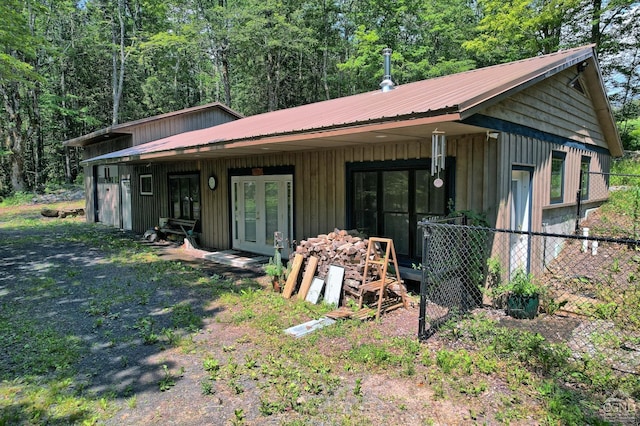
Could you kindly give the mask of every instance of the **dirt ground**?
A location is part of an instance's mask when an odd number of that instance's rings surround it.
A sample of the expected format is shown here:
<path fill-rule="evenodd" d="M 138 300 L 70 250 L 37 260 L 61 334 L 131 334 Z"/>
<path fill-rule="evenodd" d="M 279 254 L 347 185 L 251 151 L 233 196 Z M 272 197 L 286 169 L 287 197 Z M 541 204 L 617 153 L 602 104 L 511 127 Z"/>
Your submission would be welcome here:
<path fill-rule="evenodd" d="M 10 304 L 27 312 L 78 339 L 87 349 L 75 371 L 74 385 L 80 391 L 99 398 L 108 394 L 115 402 L 107 407 L 106 425 L 171 424 L 175 425 L 224 424 L 262 425 L 266 424 L 389 425 L 436 425 L 501 424 L 498 418 L 506 400 L 524 402 L 498 377 L 482 376 L 487 389 L 476 396 L 435 396 L 437 390 L 424 368 L 409 376 L 393 371 L 379 373 L 340 371 L 338 389 L 318 408 L 326 414 L 320 423 L 293 411 L 264 416 L 260 411 L 261 390 L 257 381 L 242 379 L 243 392 L 235 393 L 227 386 L 218 386 L 213 394 L 204 394 L 202 384 L 208 374 L 203 368 L 203 353 L 221 360 L 230 359 L 229 348 L 233 348 L 233 358 L 241 360 L 262 348 L 263 335 L 245 325 L 219 320 L 230 316 L 237 308 L 217 299 L 208 299 L 188 283 L 177 285 L 162 280 L 151 282 L 132 264 L 114 263 L 106 248 L 94 242 L 122 239 L 139 240 L 140 236 L 102 227 L 91 227 L 91 238 L 82 238 L 83 228 L 73 228 L 74 224 L 82 225 L 84 218 L 67 218 L 64 226 L 45 227 L 32 232 L 29 228 L 0 228 L 0 307 Z M 170 325 L 169 307 L 189 303 L 203 319 L 189 347 L 141 343 L 135 324 L 141 318 L 153 318 L 158 330 Z M 260 269 L 239 269 L 199 259 L 175 244 L 158 243 L 150 246 L 161 259 L 199 268 L 207 275 L 226 277 L 238 283 L 250 278 L 266 289 L 270 286 Z M 408 309 L 399 309 L 382 316 L 381 320 L 366 322 L 360 330 L 365 335 L 416 337 L 418 330 L 418 299 L 414 296 Z M 539 329 L 534 321 L 520 322 L 510 320 L 498 311 L 491 311 L 506 325 L 539 331 L 550 330 L 545 337 L 552 341 L 563 341 L 577 324 L 553 326 L 541 320 Z M 334 359 L 332 348 L 346 343 L 337 339 L 319 351 L 335 369 L 344 360 Z M 436 334 L 422 344 L 422 351 L 434 353 L 447 344 Z M 508 420 L 510 424 L 538 424 L 533 414 Z M 11 362 L 0 354 L 0 370 L 5 378 L 10 378 Z M 168 370 L 175 380 L 167 391 L 158 388 Z M 352 390 L 361 386 L 359 396 Z M 61 219 L 37 218 L 54 222 Z M 534 409 L 538 402 L 530 401 Z"/>
<path fill-rule="evenodd" d="M 255 331 L 244 326 L 218 322 L 219 313 L 233 308 L 216 301 L 203 300 L 189 285 L 177 286 L 154 283 L 151 291 L 148 283 L 132 265 L 113 264 L 108 252 L 82 238 L 69 237 L 77 230 L 62 226 L 32 230 L 28 227 L 0 229 L 2 267 L 0 271 L 0 305 L 9 304 L 24 311 L 77 339 L 87 349 L 75 371 L 74 386 L 89 395 L 115 397 L 106 425 L 172 424 L 184 425 L 209 424 L 309 424 L 296 413 L 282 413 L 266 417 L 259 413 L 259 391 L 253 383 L 244 383 L 245 391 L 238 396 L 226 388 L 218 389 L 214 395 L 203 395 L 201 382 L 207 373 L 202 369 L 203 351 L 226 360 L 225 347 L 238 346 L 238 353 L 260 350 L 260 341 L 255 339 Z M 340 419 L 325 424 L 465 424 L 469 410 L 445 399 L 435 400 L 423 377 L 401 378 L 394 374 L 385 375 L 345 374 L 340 376 L 342 390 L 328 401 L 329 418 Z M 155 317 L 157 330 L 167 324 L 166 307 L 189 302 L 203 318 L 202 325 L 194 337 L 195 349 L 187 352 L 182 348 L 159 344 L 147 345 L 141 343 L 133 326 L 134 318 Z M 269 286 L 260 269 L 239 269 L 194 258 L 187 252 L 173 244 L 160 244 L 152 247 L 162 259 L 200 268 L 210 275 L 230 277 L 237 281 L 248 278 Z M 418 327 L 418 308 L 414 302 L 409 309 L 400 309 L 383 316 L 380 322 L 369 322 L 365 331 L 389 336 L 416 336 Z M 92 227 L 91 240 L 99 240 L 102 233 L 107 241 L 112 237 L 138 239 L 137 235 L 123 235 L 119 230 Z M 163 379 L 165 365 L 175 378 L 175 384 L 167 391 L 159 391 L 158 383 Z M 11 361 L 0 355 L 4 378 L 11 378 Z M 356 397 L 352 391 L 357 380 L 361 380 L 362 397 Z M 81 224 L 85 218 L 65 218 L 65 225 Z M 243 422 L 237 422 L 237 409 L 242 409 Z M 60 221 L 56 218 L 39 218 L 35 220 Z"/>

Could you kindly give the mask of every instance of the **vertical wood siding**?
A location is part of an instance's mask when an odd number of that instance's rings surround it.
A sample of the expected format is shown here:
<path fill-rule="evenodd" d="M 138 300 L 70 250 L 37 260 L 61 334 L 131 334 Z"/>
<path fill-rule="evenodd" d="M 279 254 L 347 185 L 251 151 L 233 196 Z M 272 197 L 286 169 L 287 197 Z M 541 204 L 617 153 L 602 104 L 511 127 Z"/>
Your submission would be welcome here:
<path fill-rule="evenodd" d="M 125 149 L 131 146 L 131 136 L 126 136 L 106 140 L 102 142 L 87 146 L 83 148 L 83 158 L 88 159 L 112 152 L 120 150 Z"/>
<path fill-rule="evenodd" d="M 95 180 L 93 172 L 94 168 L 93 166 L 85 166 L 83 169 L 84 176 L 85 196 L 85 217 L 88 222 L 94 222 L 96 213 L 95 206 Z"/>
<path fill-rule="evenodd" d="M 510 176 L 513 165 L 533 167 L 532 198 L 532 213 L 531 222 L 532 230 L 541 231 L 543 222 L 554 215 L 554 210 L 560 211 L 576 205 L 576 195 L 579 185 L 580 167 L 582 156 L 587 156 L 591 158 L 590 167 L 591 172 L 605 173 L 609 171 L 610 159 L 609 155 L 546 142 L 524 136 L 511 134 L 502 134 L 499 145 L 499 175 L 497 189 L 497 205 L 499 206 L 496 223 L 497 228 L 510 228 Z M 564 203 L 550 204 L 551 168 L 551 161 L 553 150 L 566 153 L 564 169 Z M 606 183 L 603 175 L 593 176 L 590 182 L 590 194 L 606 194 Z"/>
<path fill-rule="evenodd" d="M 168 176 L 173 173 L 199 173 L 200 179 L 202 227 L 201 244 L 206 247 L 224 249 L 231 247 L 230 169 L 261 167 L 292 166 L 294 170 L 294 238 L 298 240 L 346 227 L 346 164 L 352 162 L 385 161 L 430 158 L 430 140 L 401 143 L 375 144 L 315 151 L 305 151 L 223 159 L 130 166 L 120 168 L 121 173 L 131 173 L 131 185 L 133 230 L 141 233 L 157 224 L 160 217 L 169 217 Z M 609 171 L 609 159 L 607 155 L 552 144 L 524 136 L 502 133 L 498 140 L 488 139 L 484 134 L 452 137 L 447 141 L 448 156 L 455 157 L 455 209 L 485 213 L 491 225 L 508 229 L 510 222 L 509 198 L 511 170 L 514 165 L 533 167 L 533 204 L 532 229 L 540 230 L 545 215 L 553 214 L 553 210 L 560 207 L 549 204 L 550 161 L 553 150 L 566 152 L 565 177 L 565 208 L 575 202 L 581 158 L 585 154 L 591 157 L 591 171 Z M 153 178 L 153 196 L 140 195 L 139 180 L 141 174 L 151 174 Z M 216 175 L 219 187 L 212 191 L 206 186 L 209 175 Z M 593 192 L 605 183 L 594 178 L 590 181 Z M 86 181 L 87 190 L 93 186 L 89 172 Z M 87 213 L 90 214 L 90 196 L 87 197 Z"/>
<path fill-rule="evenodd" d="M 137 166 L 131 169 L 132 181 L 133 229 L 140 233 L 157 224 L 159 218 L 169 214 L 167 181 L 169 173 L 200 172 L 202 211 L 202 230 L 201 241 L 204 247 L 225 249 L 231 246 L 230 178 L 229 173 L 230 169 L 284 166 L 294 166 L 294 238 L 298 240 L 346 226 L 346 163 L 353 162 L 404 160 L 430 157 L 430 140 L 394 144 L 376 144 L 335 149 L 212 160 L 203 160 L 193 163 L 171 164 L 156 164 L 149 167 Z M 491 212 L 495 216 L 495 197 L 486 185 L 497 182 L 495 153 L 497 149 L 495 140 L 487 142 L 484 135 L 450 138 L 448 142 L 448 156 L 456 156 L 456 208 Z M 142 196 L 139 192 L 139 175 L 147 173 L 153 174 L 153 196 Z M 219 187 L 212 191 L 206 186 L 209 175 L 216 175 Z M 484 167 L 488 160 L 490 167 Z"/>
<path fill-rule="evenodd" d="M 168 117 L 164 119 L 142 124 L 131 129 L 132 135 L 132 142 L 134 146 L 144 143 L 180 133 L 206 128 L 237 119 L 226 112 L 216 108 Z"/>

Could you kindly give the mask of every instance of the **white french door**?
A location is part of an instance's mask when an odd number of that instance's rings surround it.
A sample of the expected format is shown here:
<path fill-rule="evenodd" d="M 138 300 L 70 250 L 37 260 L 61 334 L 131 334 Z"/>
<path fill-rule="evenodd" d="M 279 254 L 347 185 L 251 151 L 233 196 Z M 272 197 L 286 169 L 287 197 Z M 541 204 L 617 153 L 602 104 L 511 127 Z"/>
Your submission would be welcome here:
<path fill-rule="evenodd" d="M 293 234 L 293 196 L 292 175 L 267 175 L 265 176 L 235 176 L 231 178 L 232 191 L 233 231 L 232 229 L 233 248 L 272 256 L 274 252 L 274 232 L 281 232 L 285 240 L 290 240 Z"/>
<path fill-rule="evenodd" d="M 526 170 L 512 169 L 511 188 L 511 229 L 526 232 L 530 231 L 531 211 L 531 170 Z M 525 273 L 529 273 L 529 236 L 524 234 L 512 234 L 510 244 L 510 275 L 518 269 L 522 269 Z"/>

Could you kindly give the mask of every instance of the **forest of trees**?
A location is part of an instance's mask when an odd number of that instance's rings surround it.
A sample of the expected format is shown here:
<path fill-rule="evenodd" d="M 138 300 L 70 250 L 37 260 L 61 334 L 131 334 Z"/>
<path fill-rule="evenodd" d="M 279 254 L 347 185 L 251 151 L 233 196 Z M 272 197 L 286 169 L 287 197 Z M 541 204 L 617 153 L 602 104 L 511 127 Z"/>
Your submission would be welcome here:
<path fill-rule="evenodd" d="M 393 48 L 393 80 L 399 84 L 557 51 L 564 48 L 595 42 L 606 83 L 626 148 L 640 148 L 640 104 L 638 100 L 640 69 L 640 4 L 621 0 L 71 0 L 1 0 L 0 13 L 0 197 L 16 191 L 37 191 L 81 178 L 80 153 L 76 148 L 64 148 L 60 142 L 106 126 L 219 100 L 245 115 L 249 115 L 376 89 L 382 77 L 382 48 Z"/>

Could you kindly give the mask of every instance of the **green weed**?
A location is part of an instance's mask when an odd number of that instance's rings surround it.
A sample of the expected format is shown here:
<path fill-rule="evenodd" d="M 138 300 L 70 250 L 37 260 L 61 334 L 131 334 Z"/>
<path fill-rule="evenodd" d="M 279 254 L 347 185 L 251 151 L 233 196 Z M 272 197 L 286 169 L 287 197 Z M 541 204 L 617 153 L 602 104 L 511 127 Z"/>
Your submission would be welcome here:
<path fill-rule="evenodd" d="M 145 345 L 151 345 L 157 343 L 160 337 L 154 332 L 153 328 L 154 322 L 153 318 L 149 317 L 144 317 L 137 320 L 134 326 L 138 331 L 140 337 Z"/>

